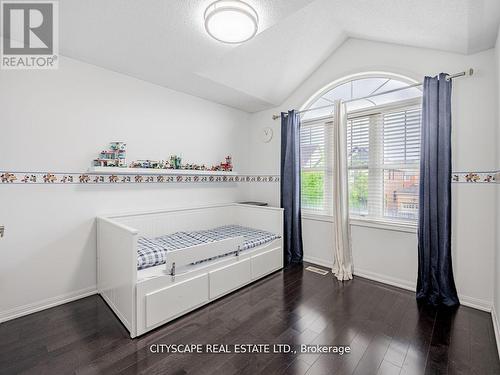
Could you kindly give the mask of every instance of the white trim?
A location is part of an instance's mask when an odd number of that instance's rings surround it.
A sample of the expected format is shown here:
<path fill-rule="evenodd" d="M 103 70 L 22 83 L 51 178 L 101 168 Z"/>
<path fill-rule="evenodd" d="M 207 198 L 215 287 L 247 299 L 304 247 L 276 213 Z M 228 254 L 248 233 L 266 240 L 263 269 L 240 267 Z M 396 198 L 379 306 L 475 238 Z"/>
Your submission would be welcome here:
<path fill-rule="evenodd" d="M 350 219 L 350 224 L 356 226 L 360 226 L 373 228 L 387 230 L 404 232 L 413 233 L 417 233 L 417 224 L 379 220 L 371 219 L 367 219 L 359 217 L 355 217 Z M 329 215 L 314 214 L 312 213 L 306 212 L 302 214 L 302 220 L 320 221 L 333 223 L 334 221 L 333 216 Z"/>
<path fill-rule="evenodd" d="M 94 286 L 54 297 L 49 298 L 36 302 L 28 304 L 5 311 L 0 312 L 0 323 L 37 312 L 73 301 L 96 294 L 98 293 L 95 284 Z"/>
<path fill-rule="evenodd" d="M 302 213 L 302 218 L 303 220 L 320 221 L 333 223 L 334 219 L 333 220 L 333 216 L 329 215 L 325 215 L 306 213 Z"/>
<path fill-rule="evenodd" d="M 415 292 L 416 288 L 416 284 L 413 282 L 380 274 L 366 270 L 363 270 L 358 268 L 354 268 L 353 275 L 357 276 L 389 285 L 410 291 Z"/>
<path fill-rule="evenodd" d="M 498 320 L 498 316 L 496 312 L 495 308 L 493 305 L 491 312 L 494 330 L 494 336 L 495 334 L 496 343 L 499 357 L 500 359 L 500 325 Z"/>
<path fill-rule="evenodd" d="M 417 224 L 398 222 L 387 221 L 356 217 L 350 219 L 350 224 L 356 226 L 368 227 L 373 228 L 386 230 L 403 232 L 412 233 L 417 233 Z"/>
<path fill-rule="evenodd" d="M 360 277 L 386 284 L 407 290 L 414 292 L 416 291 L 416 283 L 401 279 L 395 278 L 365 270 L 361 270 L 355 268 L 353 274 Z M 492 312 L 492 307 L 491 302 L 485 300 L 479 299 L 472 297 L 459 294 L 460 304 L 464 306 L 487 312 Z"/>
<path fill-rule="evenodd" d="M 349 120 L 354 119 L 360 117 L 366 117 L 380 114 L 381 112 L 385 113 L 389 113 L 403 109 L 411 110 L 420 108 L 422 104 L 422 97 L 416 97 L 418 98 L 402 99 L 404 100 L 395 101 L 384 104 L 358 109 L 347 112 L 347 119 Z"/>
<path fill-rule="evenodd" d="M 333 123 L 331 114 L 327 115 L 312 118 L 301 121 L 300 126 L 308 126 L 313 124 L 314 123 L 318 122 Z"/>
<path fill-rule="evenodd" d="M 492 303 L 488 301 L 467 296 L 460 294 L 458 294 L 459 299 L 461 305 L 465 306 L 479 310 L 491 313 L 492 309 Z"/>
<path fill-rule="evenodd" d="M 333 261 L 330 261 L 315 257 L 305 256 L 304 256 L 303 260 L 304 262 L 308 262 L 319 266 L 326 267 L 330 269 L 332 269 L 333 265 Z"/>

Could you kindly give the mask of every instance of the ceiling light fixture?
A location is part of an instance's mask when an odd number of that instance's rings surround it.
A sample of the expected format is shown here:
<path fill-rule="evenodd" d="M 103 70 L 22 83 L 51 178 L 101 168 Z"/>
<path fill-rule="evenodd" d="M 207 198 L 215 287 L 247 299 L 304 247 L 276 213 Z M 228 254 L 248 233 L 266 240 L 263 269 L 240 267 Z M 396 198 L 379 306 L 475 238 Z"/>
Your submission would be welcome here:
<path fill-rule="evenodd" d="M 221 42 L 233 44 L 241 43 L 249 40 L 256 35 L 258 28 L 258 14 L 251 6 L 244 2 L 237 0 L 218 0 L 208 6 L 204 15 L 206 32 L 215 39 Z"/>

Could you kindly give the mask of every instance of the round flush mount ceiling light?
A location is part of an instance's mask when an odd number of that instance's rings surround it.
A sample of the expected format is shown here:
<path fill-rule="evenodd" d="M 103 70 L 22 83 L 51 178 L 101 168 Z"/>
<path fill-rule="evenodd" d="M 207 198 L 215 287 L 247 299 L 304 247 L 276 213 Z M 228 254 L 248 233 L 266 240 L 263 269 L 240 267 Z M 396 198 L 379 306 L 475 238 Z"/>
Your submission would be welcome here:
<path fill-rule="evenodd" d="M 226 43 L 235 44 L 247 41 L 256 35 L 258 28 L 258 14 L 251 6 L 244 2 L 237 0 L 218 0 L 211 4 L 206 10 L 204 15 L 205 23 L 205 28 L 208 34 L 218 41 Z"/>

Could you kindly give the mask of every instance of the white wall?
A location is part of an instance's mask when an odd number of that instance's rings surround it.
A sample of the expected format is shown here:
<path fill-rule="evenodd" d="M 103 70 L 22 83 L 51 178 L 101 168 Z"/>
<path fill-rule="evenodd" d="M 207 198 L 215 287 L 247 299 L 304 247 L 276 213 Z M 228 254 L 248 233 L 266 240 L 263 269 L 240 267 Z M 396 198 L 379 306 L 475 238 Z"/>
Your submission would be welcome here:
<path fill-rule="evenodd" d="M 0 71 L 0 170 L 25 171 L 82 172 L 89 167 L 92 159 L 112 140 L 128 141 L 128 159 L 165 159 L 171 154 L 182 154 L 185 160 L 209 164 L 221 161 L 226 154 L 232 154 L 238 171 L 246 149 L 246 131 L 249 117 L 246 113 L 66 58 L 61 58 L 59 71 Z M 0 240 L 0 318 L 34 309 L 42 305 L 94 291 L 96 282 L 96 238 L 94 218 L 98 213 L 233 201 L 240 196 L 237 184 L 156 186 L 142 184 L 114 186 L 0 185 L 0 224 L 6 227 L 5 237 Z"/>
<path fill-rule="evenodd" d="M 454 73 L 472 67 L 476 70 L 474 77 L 458 79 L 454 82 L 453 105 L 453 171 L 488 171 L 496 169 L 495 150 L 495 133 L 497 100 L 494 51 L 490 50 L 469 56 L 424 49 L 366 41 L 350 39 L 325 61 L 279 108 L 254 114 L 251 119 L 253 133 L 251 138 L 252 166 L 256 171 L 279 172 L 279 122 L 271 119 L 271 114 L 294 108 L 299 108 L 313 95 L 324 86 L 347 75 L 369 71 L 384 71 L 402 74 L 421 81 L 425 75 L 432 75 L 442 72 Z M 493 299 L 493 261 L 495 241 L 495 184 L 453 184 L 453 262 L 457 287 L 463 302 L 486 308 L 490 307 Z M 361 227 L 353 227 L 353 251 L 355 272 L 411 288 L 416 284 L 416 234 Z M 318 263 L 331 264 L 332 258 L 329 252 L 331 237 L 327 223 L 310 223 L 305 219 L 305 257 Z M 255 199 L 278 202 L 278 186 L 251 187 L 248 193 Z M 261 128 L 271 126 L 277 135 L 269 144 L 264 144 L 258 139 Z"/>
<path fill-rule="evenodd" d="M 497 345 L 500 355 L 500 328 L 499 324 L 500 304 L 500 172 L 497 175 L 496 187 L 497 193 L 496 216 L 496 240 L 494 280 L 495 285 L 494 296 L 494 314 L 493 314 L 496 331 Z M 497 171 L 500 171 L 500 94 L 500 28 L 495 49 L 496 55 L 497 79 L 497 87 L 498 99 L 497 106 L 498 110 L 497 125 L 497 138 L 496 136 L 497 144 L 496 150 L 497 164 Z"/>

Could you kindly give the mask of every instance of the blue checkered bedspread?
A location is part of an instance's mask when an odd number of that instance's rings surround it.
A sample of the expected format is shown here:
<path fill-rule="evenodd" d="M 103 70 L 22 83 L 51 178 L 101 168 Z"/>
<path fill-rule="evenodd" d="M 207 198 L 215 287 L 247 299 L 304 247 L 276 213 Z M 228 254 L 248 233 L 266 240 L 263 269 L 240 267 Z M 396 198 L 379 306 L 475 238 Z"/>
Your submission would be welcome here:
<path fill-rule="evenodd" d="M 137 268 L 142 269 L 166 263 L 167 255 L 168 251 L 184 248 L 239 236 L 244 236 L 244 243 L 241 251 L 256 247 L 280 237 L 272 233 L 265 231 L 236 225 L 220 226 L 213 229 L 188 232 L 184 231 L 153 238 L 139 237 L 137 245 L 138 251 Z M 195 263 L 199 263 L 211 260 L 216 258 L 206 258 Z M 221 256 L 221 257 L 236 253 L 236 249 Z"/>

